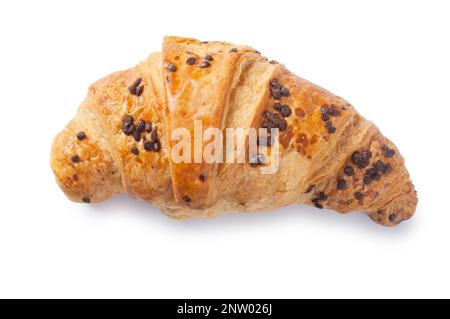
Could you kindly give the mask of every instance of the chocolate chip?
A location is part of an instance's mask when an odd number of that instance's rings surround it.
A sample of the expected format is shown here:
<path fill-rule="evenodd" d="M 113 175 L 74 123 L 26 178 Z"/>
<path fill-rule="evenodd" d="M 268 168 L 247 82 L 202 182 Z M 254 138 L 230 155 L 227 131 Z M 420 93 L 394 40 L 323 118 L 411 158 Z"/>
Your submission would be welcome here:
<path fill-rule="evenodd" d="M 283 105 L 277 102 L 273 106 L 274 109 L 279 112 L 282 117 L 289 117 L 292 113 L 292 112 L 291 108 L 287 105 L 285 104 Z"/>
<path fill-rule="evenodd" d="M 201 182 L 205 182 L 207 178 L 206 174 L 202 173 L 199 175 L 199 179 Z"/>
<path fill-rule="evenodd" d="M 292 112 L 289 106 L 285 104 L 283 105 L 282 106 L 282 107 L 280 111 L 281 116 L 287 118 L 285 117 L 289 117 L 292 113 Z"/>
<path fill-rule="evenodd" d="M 314 206 L 319 209 L 323 209 L 323 205 L 318 203 L 314 203 Z"/>
<path fill-rule="evenodd" d="M 155 142 L 149 141 L 145 141 L 143 145 L 145 150 L 148 151 L 153 151 L 153 143 Z"/>
<path fill-rule="evenodd" d="M 281 112 L 282 106 L 282 104 L 277 102 L 277 103 L 274 104 L 273 107 L 276 111 Z"/>
<path fill-rule="evenodd" d="M 327 200 L 328 198 L 328 196 L 323 192 L 319 192 L 319 200 Z"/>
<path fill-rule="evenodd" d="M 132 115 L 125 115 L 125 117 L 123 119 L 123 124 L 126 125 L 131 125 L 129 124 L 133 123 L 134 120 Z"/>
<path fill-rule="evenodd" d="M 91 199 L 88 197 L 83 197 L 82 200 L 84 203 L 91 203 Z"/>
<path fill-rule="evenodd" d="M 390 214 L 388 218 L 389 218 L 389 221 L 393 223 L 394 222 L 395 222 L 397 217 L 396 214 Z"/>
<path fill-rule="evenodd" d="M 355 171 L 353 167 L 351 166 L 346 166 L 344 169 L 344 174 L 348 176 L 353 176 L 355 173 Z"/>
<path fill-rule="evenodd" d="M 158 152 L 161 150 L 161 145 L 159 141 L 157 140 L 156 139 L 153 143 L 152 141 L 153 145 L 153 151 Z"/>
<path fill-rule="evenodd" d="M 134 124 L 130 124 L 130 125 L 126 127 L 122 126 L 122 128 L 123 132 L 127 135 L 132 135 L 134 133 L 135 129 L 135 128 Z"/>
<path fill-rule="evenodd" d="M 142 78 L 139 77 L 139 78 L 135 80 L 132 84 L 132 85 L 129 86 L 129 92 L 134 95 L 138 94 L 137 93 L 137 90 L 142 81 Z"/>
<path fill-rule="evenodd" d="M 186 62 L 187 65 L 194 65 L 196 63 L 196 59 L 195 57 L 191 57 L 187 59 Z"/>
<path fill-rule="evenodd" d="M 380 180 L 381 177 L 380 176 L 378 172 L 376 172 L 371 175 L 371 179 L 375 181 Z"/>
<path fill-rule="evenodd" d="M 351 159 L 352 163 L 356 165 L 359 169 L 364 168 L 369 164 L 372 154 L 370 151 L 364 151 L 362 152 L 356 151 L 352 154 Z"/>
<path fill-rule="evenodd" d="M 157 134 L 156 130 L 153 130 L 150 134 L 150 141 L 155 142 L 157 139 Z"/>
<path fill-rule="evenodd" d="M 336 132 L 336 128 L 333 125 L 331 121 L 326 121 L 325 123 L 325 127 L 330 135 L 331 134 L 332 134 Z"/>
<path fill-rule="evenodd" d="M 73 163 L 77 163 L 80 162 L 81 159 L 80 158 L 78 155 L 73 155 L 72 157 L 71 155 L 71 160 Z"/>
<path fill-rule="evenodd" d="M 370 175 L 370 176 L 376 173 L 377 173 L 377 169 L 373 167 L 374 168 L 371 168 L 367 169 L 365 173 L 366 175 Z"/>
<path fill-rule="evenodd" d="M 146 151 L 150 151 L 159 152 L 161 148 L 161 145 L 159 141 L 157 140 L 153 141 L 145 141 L 144 144 L 144 148 Z"/>
<path fill-rule="evenodd" d="M 392 170 L 392 168 L 390 164 L 386 164 L 384 170 L 381 172 L 386 175 L 390 173 Z"/>
<path fill-rule="evenodd" d="M 211 55 L 207 54 L 206 56 L 205 54 L 204 60 L 212 62 L 210 61 L 213 61 L 213 57 Z"/>
<path fill-rule="evenodd" d="M 202 61 L 199 65 L 200 68 L 206 68 L 210 67 L 211 63 L 209 61 L 203 60 L 205 61 Z"/>
<path fill-rule="evenodd" d="M 167 70 L 170 72 L 176 72 L 177 70 L 177 69 L 176 65 L 175 65 L 171 63 L 170 62 L 167 66 Z"/>
<path fill-rule="evenodd" d="M 257 154 L 257 155 L 251 158 L 250 161 L 250 165 L 254 167 L 262 165 L 266 164 L 265 163 L 265 158 L 263 154 Z"/>
<path fill-rule="evenodd" d="M 145 125 L 144 130 L 149 133 L 152 131 L 152 122 L 149 121 L 145 123 Z"/>
<path fill-rule="evenodd" d="M 363 200 L 364 196 L 363 193 L 359 192 L 355 192 L 357 193 L 354 193 L 355 198 L 359 201 Z"/>
<path fill-rule="evenodd" d="M 395 150 L 391 149 L 389 150 L 385 153 L 386 157 L 390 158 L 394 156 L 395 154 Z"/>
<path fill-rule="evenodd" d="M 270 89 L 272 97 L 277 100 L 281 99 L 282 93 L 281 94 L 282 87 L 281 83 L 276 79 L 272 79 L 270 82 Z"/>
<path fill-rule="evenodd" d="M 328 112 L 322 112 L 321 115 L 321 119 L 324 121 L 329 121 L 330 117 Z"/>
<path fill-rule="evenodd" d="M 140 78 L 137 78 L 133 84 L 132 85 L 132 86 L 137 87 L 142 83 L 142 78 L 138 77 Z"/>
<path fill-rule="evenodd" d="M 136 124 L 136 132 L 140 133 L 139 134 L 143 132 L 145 128 L 146 123 L 143 119 L 139 120 Z"/>
<path fill-rule="evenodd" d="M 281 91 L 282 86 L 283 86 L 279 81 L 277 78 L 274 78 L 270 80 L 270 84 L 271 86 L 279 88 Z"/>
<path fill-rule="evenodd" d="M 328 199 L 328 196 L 323 192 L 319 192 L 316 197 L 315 197 L 311 200 L 313 203 L 317 203 L 321 201 L 324 201 Z"/>
<path fill-rule="evenodd" d="M 376 167 L 373 167 L 368 170 L 370 175 L 371 175 L 372 180 L 379 180 L 380 178 L 380 176 L 378 172 Z"/>
<path fill-rule="evenodd" d="M 340 115 L 340 111 L 337 109 L 333 107 L 331 107 L 326 104 L 323 104 L 320 109 L 321 115 L 321 119 L 324 121 L 328 121 L 330 118 L 330 116 L 336 116 Z"/>
<path fill-rule="evenodd" d="M 238 51 L 238 49 L 237 48 L 233 48 L 228 52 L 233 53 L 239 52 Z"/>
<path fill-rule="evenodd" d="M 130 135 L 134 133 L 135 127 L 133 123 L 134 120 L 132 116 L 130 115 L 126 115 L 123 120 L 122 127 L 121 125 L 122 130 L 126 135 Z"/>
<path fill-rule="evenodd" d="M 379 159 L 375 164 L 375 166 L 374 166 L 378 172 L 382 172 L 386 169 L 386 165 L 381 161 Z"/>
<path fill-rule="evenodd" d="M 351 159 L 352 163 L 356 165 L 361 161 L 362 157 L 361 153 L 359 151 L 356 151 L 351 155 Z"/>
<path fill-rule="evenodd" d="M 320 108 L 320 112 L 323 113 L 328 113 L 329 107 L 329 105 L 327 104 L 323 104 Z"/>
<path fill-rule="evenodd" d="M 80 141 L 85 139 L 86 137 L 86 136 L 85 132 L 81 131 L 76 134 L 78 135 L 76 135 L 78 140 L 80 140 Z"/>
<path fill-rule="evenodd" d="M 281 97 L 281 91 L 280 89 L 275 87 L 271 87 L 271 94 L 274 99 L 279 100 Z"/>
<path fill-rule="evenodd" d="M 289 89 L 287 87 L 283 86 L 281 88 L 281 95 L 287 97 L 289 96 Z"/>
<path fill-rule="evenodd" d="M 281 131 L 284 131 L 287 127 L 287 122 L 277 113 L 273 113 L 265 111 L 265 119 L 262 124 L 262 128 L 266 128 L 269 130 L 273 128 L 277 128 Z"/>
<path fill-rule="evenodd" d="M 134 145 L 131 149 L 131 153 L 135 154 L 133 155 L 138 155 L 139 153 L 139 149 L 135 146 Z"/>
<path fill-rule="evenodd" d="M 337 184 L 337 188 L 340 190 L 345 189 L 347 186 L 347 184 L 345 180 L 343 179 L 339 179 Z"/>
<path fill-rule="evenodd" d="M 126 115 L 123 120 L 123 124 L 127 126 L 133 123 L 134 119 L 133 120 L 133 116 L 129 115 Z"/>
<path fill-rule="evenodd" d="M 338 109 L 334 108 L 330 108 L 329 107 L 328 112 L 331 116 L 338 116 L 340 115 L 340 111 Z"/>
<path fill-rule="evenodd" d="M 141 96 L 144 90 L 144 86 L 143 85 L 139 87 L 138 87 L 136 91 L 136 96 Z"/>
<path fill-rule="evenodd" d="M 364 175 L 363 180 L 364 184 L 369 185 L 372 181 L 372 179 L 370 175 Z"/>
<path fill-rule="evenodd" d="M 136 129 L 133 133 L 133 137 L 137 143 L 138 142 L 141 140 L 141 133 Z"/>
<path fill-rule="evenodd" d="M 315 185 L 313 183 L 311 186 L 310 184 L 304 193 L 306 194 L 309 193 L 314 189 Z"/>
<path fill-rule="evenodd" d="M 376 168 L 374 167 L 367 169 L 365 173 L 365 176 L 369 176 L 371 180 L 371 181 L 375 181 L 380 179 L 380 177 L 378 173 Z"/>
<path fill-rule="evenodd" d="M 395 154 L 395 150 L 393 149 L 391 149 L 385 145 L 382 148 L 384 156 L 389 157 L 387 158 L 392 158 Z"/>
<path fill-rule="evenodd" d="M 191 198 L 187 195 L 183 195 L 182 198 L 183 201 L 187 203 L 190 203 L 191 202 Z"/>

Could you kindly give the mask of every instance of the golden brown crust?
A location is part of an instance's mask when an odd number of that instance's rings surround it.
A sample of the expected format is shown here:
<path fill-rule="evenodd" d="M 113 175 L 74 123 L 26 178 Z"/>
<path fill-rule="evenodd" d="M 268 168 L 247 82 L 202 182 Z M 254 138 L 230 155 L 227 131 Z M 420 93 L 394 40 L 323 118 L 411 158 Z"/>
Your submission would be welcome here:
<path fill-rule="evenodd" d="M 179 219 L 194 216 L 213 216 L 233 211 L 250 211 L 267 209 L 297 203 L 332 209 L 342 213 L 364 210 L 376 223 L 391 226 L 409 218 L 414 214 L 417 198 L 402 157 L 393 143 L 384 137 L 374 125 L 360 116 L 347 101 L 291 73 L 280 64 L 268 62 L 252 48 L 221 42 L 202 43 L 194 39 L 168 37 L 164 39 L 163 53 L 155 53 L 132 69 L 112 74 L 92 85 L 76 116 L 55 139 L 52 149 L 51 165 L 58 183 L 70 199 L 77 201 L 101 201 L 123 192 L 152 203 L 170 216 Z M 275 126 L 280 128 L 280 155 L 279 170 L 274 174 L 261 174 L 259 168 L 246 164 L 175 163 L 169 153 L 177 142 L 170 138 L 176 128 L 184 127 L 194 136 L 193 120 L 202 120 L 203 131 L 209 127 L 239 127 L 244 129 Z M 152 130 L 144 131 L 142 124 L 152 122 Z M 79 139 L 76 134 L 82 131 L 86 138 Z"/>
<path fill-rule="evenodd" d="M 180 206 L 202 209 L 213 205 L 217 200 L 215 189 L 217 169 L 217 165 L 204 162 L 195 163 L 194 142 L 194 136 L 199 133 L 194 132 L 194 121 L 201 121 L 202 127 L 201 134 L 210 127 L 223 129 L 223 117 L 231 81 L 240 57 L 246 52 L 255 51 L 247 47 L 237 47 L 224 42 L 216 42 L 202 43 L 194 39 L 171 37 L 165 37 L 163 45 L 163 75 L 166 91 L 166 114 L 167 135 L 172 136 L 173 131 L 180 128 L 186 128 L 191 138 L 192 151 L 190 155 L 191 163 L 176 163 L 170 160 L 170 169 L 175 200 Z M 210 141 L 201 140 L 197 149 L 203 149 Z M 179 142 L 171 139 L 171 147 Z"/>

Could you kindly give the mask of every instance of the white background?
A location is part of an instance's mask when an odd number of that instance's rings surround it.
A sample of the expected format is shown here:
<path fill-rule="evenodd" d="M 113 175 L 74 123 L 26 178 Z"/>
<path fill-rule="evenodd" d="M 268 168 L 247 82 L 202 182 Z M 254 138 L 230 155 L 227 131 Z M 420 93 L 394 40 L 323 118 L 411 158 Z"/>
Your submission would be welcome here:
<path fill-rule="evenodd" d="M 448 203 L 450 108 L 450 5 L 448 1 L 211 1 L 128 1 L 2 1 L 0 5 L 1 170 L 0 181 L 0 297 L 214 297 L 450 297 L 450 208 Z M 155 50 L 159 50 L 163 35 L 191 36 L 205 40 L 224 40 L 253 46 L 268 57 L 284 63 L 289 69 L 347 99 L 365 116 L 373 121 L 401 150 L 419 195 L 419 204 L 415 218 L 394 228 L 385 228 L 374 223 L 364 214 L 339 215 L 330 211 L 298 206 L 285 207 L 272 212 L 230 215 L 208 220 L 174 221 L 162 215 L 154 207 L 122 196 L 101 204 L 83 205 L 70 202 L 57 187 L 49 165 L 50 144 L 54 136 L 73 117 L 91 82 L 114 71 L 131 67 Z"/>

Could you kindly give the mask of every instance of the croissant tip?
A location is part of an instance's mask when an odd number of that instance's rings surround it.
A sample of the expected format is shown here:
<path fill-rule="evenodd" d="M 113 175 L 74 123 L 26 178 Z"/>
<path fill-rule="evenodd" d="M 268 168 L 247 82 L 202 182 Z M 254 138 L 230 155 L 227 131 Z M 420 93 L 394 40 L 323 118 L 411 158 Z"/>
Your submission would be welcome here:
<path fill-rule="evenodd" d="M 399 224 L 404 221 L 409 220 L 415 214 L 416 208 L 418 202 L 417 193 L 413 188 L 411 190 L 397 197 L 392 201 L 385 207 L 377 210 L 368 214 L 371 219 L 377 223 L 381 224 L 385 226 L 395 226 Z"/>

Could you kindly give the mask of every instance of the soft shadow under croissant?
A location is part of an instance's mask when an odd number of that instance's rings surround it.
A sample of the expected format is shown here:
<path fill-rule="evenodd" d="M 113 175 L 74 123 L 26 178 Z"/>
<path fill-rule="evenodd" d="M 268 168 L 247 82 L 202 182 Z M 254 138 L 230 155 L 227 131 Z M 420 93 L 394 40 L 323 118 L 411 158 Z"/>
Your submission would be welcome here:
<path fill-rule="evenodd" d="M 414 214 L 417 202 L 416 193 L 398 149 L 371 123 L 358 114 L 347 101 L 289 72 L 283 65 L 267 60 L 252 48 L 223 42 L 201 42 L 189 38 L 165 37 L 162 53 L 156 52 L 133 68 L 111 74 L 92 85 L 76 116 L 54 140 L 51 153 L 51 165 L 59 185 L 72 201 L 91 203 L 107 200 L 116 194 L 125 193 L 154 204 L 171 217 L 212 216 L 234 211 L 256 211 L 297 203 L 332 209 L 341 213 L 364 211 L 376 222 L 390 227 L 408 219 Z M 176 163 L 170 155 L 175 142 L 170 138 L 175 129 L 182 127 L 194 133 L 194 120 L 202 121 L 204 131 L 207 127 L 228 128 L 279 128 L 279 170 L 273 174 L 261 174 L 259 167 L 265 163 Z"/>

